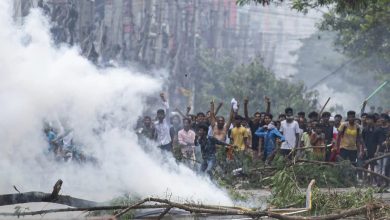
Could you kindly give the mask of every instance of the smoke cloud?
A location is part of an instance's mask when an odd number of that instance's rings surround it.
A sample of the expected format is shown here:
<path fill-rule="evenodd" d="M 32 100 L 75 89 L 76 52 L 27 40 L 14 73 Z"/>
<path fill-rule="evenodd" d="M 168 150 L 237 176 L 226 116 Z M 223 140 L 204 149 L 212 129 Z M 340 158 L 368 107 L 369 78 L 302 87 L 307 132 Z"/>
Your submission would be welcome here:
<path fill-rule="evenodd" d="M 168 158 L 156 150 L 149 154 L 144 152 L 138 144 L 132 128 L 143 109 L 143 104 L 147 96 L 159 93 L 162 83 L 154 78 L 123 68 L 99 69 L 79 54 L 79 48 L 65 45 L 57 46 L 52 45 L 48 22 L 38 9 L 33 9 L 21 26 L 15 25 L 12 19 L 12 0 L 0 1 L 0 146 L 0 193 L 14 192 L 11 186 L 15 185 L 22 191 L 49 191 L 57 179 L 61 178 L 64 182 L 62 193 L 94 200 L 103 201 L 125 193 L 142 197 L 170 195 L 172 199 L 201 201 L 216 204 L 231 204 L 230 200 L 225 192 L 213 184 L 209 179 L 197 175 L 186 167 L 177 165 L 172 158 Z M 80 165 L 73 163 L 59 163 L 52 160 L 45 153 L 49 147 L 43 132 L 44 120 L 63 131 L 70 128 L 74 135 L 74 140 L 81 145 L 84 152 L 97 158 L 99 166 L 91 164 Z"/>

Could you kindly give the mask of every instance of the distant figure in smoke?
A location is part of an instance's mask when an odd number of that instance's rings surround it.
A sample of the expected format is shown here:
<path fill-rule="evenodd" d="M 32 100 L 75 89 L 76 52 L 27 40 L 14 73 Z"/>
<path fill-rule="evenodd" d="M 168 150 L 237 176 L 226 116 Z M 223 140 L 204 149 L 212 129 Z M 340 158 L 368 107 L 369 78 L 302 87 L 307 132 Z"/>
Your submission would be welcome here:
<path fill-rule="evenodd" d="M 172 150 L 174 156 L 179 162 L 182 158 L 182 155 L 181 150 L 179 144 L 178 135 L 179 137 L 179 131 L 182 130 L 181 121 L 181 120 L 180 116 L 176 115 L 173 115 L 170 120 L 171 120 L 171 125 L 170 130 Z"/>
<path fill-rule="evenodd" d="M 46 138 L 49 144 L 48 152 L 56 152 L 57 144 L 56 145 L 55 141 L 57 138 L 57 134 L 54 129 L 49 125 L 47 125 L 49 124 L 45 125 L 44 132 L 46 136 Z"/>
<path fill-rule="evenodd" d="M 154 139 L 156 135 L 156 130 L 152 122 L 151 117 L 147 116 L 146 115 L 143 119 L 143 123 L 139 129 L 137 129 L 137 133 L 139 136 L 139 140 L 141 144 L 145 144 L 149 139 L 149 141 L 154 140 Z"/>
<path fill-rule="evenodd" d="M 182 129 L 181 120 L 180 116 L 176 115 L 173 115 L 170 120 L 171 120 L 171 125 L 172 125 L 170 129 L 171 139 L 177 138 L 178 134 L 178 132 Z"/>
<path fill-rule="evenodd" d="M 170 133 L 170 126 L 171 128 L 170 121 L 170 114 L 169 105 L 163 92 L 162 94 L 161 92 L 160 96 L 163 102 L 164 107 L 165 105 L 165 109 L 166 110 L 162 109 L 157 110 L 157 120 L 155 123 L 156 132 L 156 136 L 155 139 L 157 140 L 158 146 L 161 150 L 172 152 L 172 141 Z"/>
<path fill-rule="evenodd" d="M 233 145 L 228 144 L 224 142 L 220 141 L 215 138 L 211 136 L 207 136 L 208 129 L 208 125 L 206 124 L 199 124 L 198 127 L 198 137 L 196 141 L 198 145 L 200 145 L 202 156 L 203 162 L 201 166 L 201 171 L 204 172 L 209 173 L 207 174 L 212 175 L 212 170 L 214 169 L 216 161 L 216 146 L 228 146 L 233 148 Z"/>

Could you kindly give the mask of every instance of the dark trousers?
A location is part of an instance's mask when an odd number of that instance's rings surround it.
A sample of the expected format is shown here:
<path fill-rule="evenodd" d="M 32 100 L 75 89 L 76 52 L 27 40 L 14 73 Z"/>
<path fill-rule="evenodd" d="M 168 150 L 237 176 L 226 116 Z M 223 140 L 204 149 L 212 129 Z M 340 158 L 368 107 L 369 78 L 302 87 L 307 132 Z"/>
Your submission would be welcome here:
<path fill-rule="evenodd" d="M 291 160 L 293 156 L 291 153 L 292 150 L 290 149 L 281 149 L 280 152 L 284 157 L 288 157 L 287 156 L 289 157 L 287 158 Z"/>
<path fill-rule="evenodd" d="M 164 151 L 172 152 L 172 143 L 169 143 L 165 145 L 160 145 L 159 148 Z"/>
<path fill-rule="evenodd" d="M 212 155 L 207 158 L 203 158 L 203 161 L 201 167 L 201 171 L 206 173 L 210 175 L 211 176 L 216 163 L 216 159 L 215 155 Z"/>
<path fill-rule="evenodd" d="M 349 150 L 342 148 L 340 150 L 340 156 L 345 160 L 350 160 L 351 163 L 355 164 L 357 159 L 357 150 Z"/>

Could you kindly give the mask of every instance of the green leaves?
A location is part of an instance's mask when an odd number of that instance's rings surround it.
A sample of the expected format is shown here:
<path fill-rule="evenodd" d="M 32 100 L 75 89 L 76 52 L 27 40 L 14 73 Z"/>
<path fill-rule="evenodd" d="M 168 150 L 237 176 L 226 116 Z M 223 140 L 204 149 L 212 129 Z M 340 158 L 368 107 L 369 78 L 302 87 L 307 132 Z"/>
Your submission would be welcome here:
<path fill-rule="evenodd" d="M 349 169 L 351 165 L 346 162 L 345 166 L 336 166 L 338 167 L 315 165 L 310 164 L 287 167 L 278 171 L 271 179 L 272 195 L 268 202 L 276 208 L 295 207 L 304 207 L 306 199 L 304 192 L 301 192 L 300 188 L 305 189 L 312 178 L 316 180 L 316 184 L 312 189 L 312 205 L 313 209 L 306 215 L 325 215 L 336 212 L 338 210 L 354 208 L 360 207 L 366 204 L 369 204 L 375 201 L 374 195 L 375 191 L 373 188 L 357 189 L 347 189 L 346 191 L 340 192 L 330 190 L 322 191 L 317 187 L 328 188 L 343 187 L 350 186 L 348 182 L 350 178 L 356 178 L 356 173 Z M 347 174 L 349 173 L 346 173 L 351 171 L 351 175 Z"/>
<path fill-rule="evenodd" d="M 386 2 L 386 0 L 331 0 L 292 0 L 291 8 L 302 12 L 306 12 L 312 8 L 317 8 L 325 6 L 334 6 L 337 12 L 354 11 L 365 9 L 370 3 L 370 1 L 375 2 Z M 279 3 L 284 1 L 282 0 L 236 0 L 237 5 L 241 6 L 252 3 L 261 4 L 265 6 L 271 3 Z"/>
<path fill-rule="evenodd" d="M 301 193 L 299 188 L 298 188 L 297 184 L 294 180 L 292 173 L 284 169 L 277 172 L 271 179 L 272 196 L 270 200 L 269 199 L 270 204 L 279 208 L 283 208 L 288 206 L 292 204 L 296 204 L 298 206 L 304 206 L 305 200 L 304 194 Z"/>
<path fill-rule="evenodd" d="M 272 112 L 276 113 L 283 112 L 285 107 L 290 106 L 294 108 L 298 111 L 309 111 L 315 109 L 317 96 L 317 92 L 307 92 L 303 83 L 293 83 L 286 79 L 278 79 L 272 71 L 264 67 L 263 60 L 258 56 L 246 64 L 239 65 L 235 65 L 233 58 L 227 55 L 218 59 L 213 58 L 209 53 L 203 52 L 199 58 L 199 63 L 202 80 L 199 83 L 199 92 L 195 101 L 195 106 L 200 106 L 200 110 L 209 108 L 203 104 L 208 104 L 213 95 L 217 99 L 225 101 L 225 103 L 229 103 L 231 98 L 235 98 L 241 101 L 246 97 L 250 97 L 249 109 L 251 113 L 258 111 L 264 111 L 266 107 L 263 99 L 265 95 L 271 97 L 272 108 Z M 230 109 L 225 107 L 222 112 L 225 116 Z"/>
<path fill-rule="evenodd" d="M 321 30 L 330 30 L 336 32 L 337 36 L 335 40 L 335 46 L 339 49 L 346 55 L 352 58 L 360 57 L 362 60 L 357 64 L 359 71 L 355 73 L 354 78 L 359 79 L 368 74 L 378 81 L 382 81 L 388 79 L 390 74 L 390 25 L 390 0 L 373 0 L 371 1 L 356 1 L 358 6 L 339 11 L 337 7 L 324 15 L 323 20 L 320 26 Z M 376 101 L 382 105 L 389 105 L 389 100 L 386 94 L 382 94 L 376 98 Z M 364 85 L 364 81 L 359 81 L 355 83 Z"/>

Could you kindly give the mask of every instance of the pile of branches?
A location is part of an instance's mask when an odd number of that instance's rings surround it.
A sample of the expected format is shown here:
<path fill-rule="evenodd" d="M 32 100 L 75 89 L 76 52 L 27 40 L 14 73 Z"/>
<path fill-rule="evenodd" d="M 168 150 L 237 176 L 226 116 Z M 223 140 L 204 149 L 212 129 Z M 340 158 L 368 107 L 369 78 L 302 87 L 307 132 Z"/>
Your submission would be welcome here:
<path fill-rule="evenodd" d="M 311 159 L 305 159 L 295 158 L 292 160 L 286 162 L 285 158 L 281 156 L 275 158 L 271 166 L 257 166 L 256 168 L 246 169 L 245 175 L 249 180 L 253 179 L 257 181 L 256 184 L 262 187 L 269 186 L 269 179 L 273 177 L 277 173 L 284 170 L 294 170 L 296 177 L 297 184 L 303 188 L 311 179 L 316 179 L 316 185 L 320 187 L 349 187 L 357 185 L 357 173 L 360 172 L 365 173 L 378 179 L 380 179 L 384 182 L 390 183 L 390 177 L 381 174 L 364 168 L 368 165 L 373 162 L 387 157 L 390 158 L 390 153 L 364 161 L 357 166 L 354 165 L 348 161 L 342 160 L 338 162 L 331 162 L 319 161 Z"/>
<path fill-rule="evenodd" d="M 262 210 L 239 207 L 220 206 L 190 203 L 181 203 L 172 201 L 167 199 L 155 198 L 151 197 L 140 200 L 127 205 L 117 206 L 106 206 L 95 202 L 72 197 L 59 195 L 60 190 L 63 182 L 59 179 L 53 188 L 52 193 L 30 192 L 14 194 L 0 195 L 0 206 L 7 205 L 13 205 L 22 203 L 37 202 L 49 202 L 72 206 L 75 208 L 52 209 L 36 211 L 32 211 L 9 213 L 0 213 L 0 216 L 19 216 L 42 215 L 50 213 L 69 212 L 81 211 L 85 212 L 89 212 L 105 210 L 115 210 L 113 215 L 108 218 L 113 219 L 119 219 L 131 210 L 152 209 L 162 209 L 157 219 L 161 219 L 173 209 L 184 210 L 190 214 L 205 215 L 234 216 L 244 216 L 256 219 L 263 217 L 269 217 L 277 219 L 283 219 L 287 220 L 294 219 L 306 219 L 329 220 L 346 218 L 351 216 L 364 215 L 369 218 L 374 218 L 376 212 L 380 212 L 381 210 L 390 208 L 387 204 L 375 202 L 356 208 L 341 210 L 336 213 L 329 214 L 322 216 L 291 216 L 275 212 L 271 209 Z"/>

